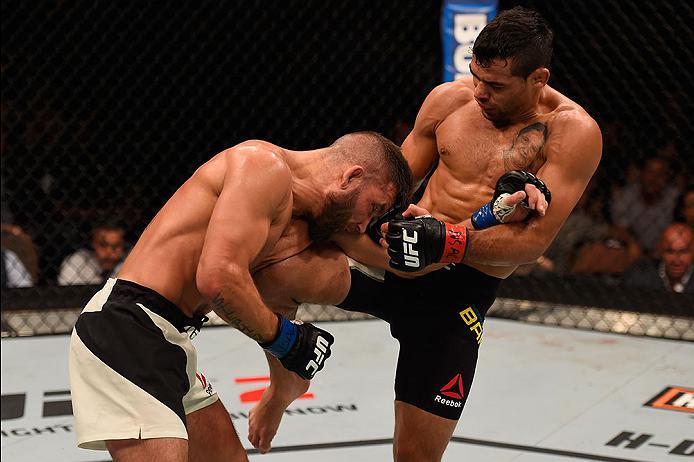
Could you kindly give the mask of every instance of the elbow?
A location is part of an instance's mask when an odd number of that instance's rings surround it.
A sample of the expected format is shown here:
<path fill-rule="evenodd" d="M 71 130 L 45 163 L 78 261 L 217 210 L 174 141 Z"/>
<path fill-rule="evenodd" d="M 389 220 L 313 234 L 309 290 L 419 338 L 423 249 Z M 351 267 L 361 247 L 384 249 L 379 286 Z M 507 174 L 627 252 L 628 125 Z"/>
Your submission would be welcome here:
<path fill-rule="evenodd" d="M 514 260 L 514 265 L 523 265 L 536 263 L 539 258 L 543 255 L 543 252 L 529 252 L 524 255 L 520 255 L 521 258 L 518 258 L 515 262 Z"/>
<path fill-rule="evenodd" d="M 525 251 L 515 253 L 516 258 L 514 264 L 520 265 L 529 264 L 535 263 L 539 258 L 543 256 L 549 246 L 550 242 L 538 239 L 533 245 L 525 249 Z"/>
<path fill-rule="evenodd" d="M 534 219 L 526 225 L 526 231 L 529 233 L 522 239 L 527 243 L 522 251 L 517 252 L 516 263 L 521 265 L 534 263 L 541 257 L 542 257 L 552 242 L 558 231 L 550 233 L 541 231 L 538 224 Z"/>
<path fill-rule="evenodd" d="M 218 297 L 224 290 L 229 288 L 234 285 L 241 278 L 240 269 L 232 265 L 228 265 L 223 268 L 217 265 L 206 265 L 201 262 L 198 266 L 196 274 L 196 286 L 199 293 L 205 300 L 211 301 Z"/>

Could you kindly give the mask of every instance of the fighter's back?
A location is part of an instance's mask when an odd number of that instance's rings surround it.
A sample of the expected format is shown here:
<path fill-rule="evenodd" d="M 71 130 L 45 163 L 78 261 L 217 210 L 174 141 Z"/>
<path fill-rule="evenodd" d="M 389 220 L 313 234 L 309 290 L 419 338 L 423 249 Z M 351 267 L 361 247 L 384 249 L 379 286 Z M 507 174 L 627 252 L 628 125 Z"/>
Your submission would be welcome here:
<path fill-rule="evenodd" d="M 275 145 L 260 141 L 249 141 L 230 148 L 218 154 L 197 169 L 193 174 L 173 195 L 156 215 L 144 231 L 123 265 L 118 277 L 153 289 L 178 306 L 190 316 L 202 300 L 196 285 L 196 275 L 208 227 L 224 184 L 228 169 L 244 162 L 256 162 L 255 157 L 270 157 L 269 162 L 283 163 L 283 150 Z M 291 188 L 286 191 L 287 198 L 272 225 L 267 241 L 274 243 L 282 233 L 291 216 Z M 256 198 L 244 198 L 244 200 L 259 200 Z"/>

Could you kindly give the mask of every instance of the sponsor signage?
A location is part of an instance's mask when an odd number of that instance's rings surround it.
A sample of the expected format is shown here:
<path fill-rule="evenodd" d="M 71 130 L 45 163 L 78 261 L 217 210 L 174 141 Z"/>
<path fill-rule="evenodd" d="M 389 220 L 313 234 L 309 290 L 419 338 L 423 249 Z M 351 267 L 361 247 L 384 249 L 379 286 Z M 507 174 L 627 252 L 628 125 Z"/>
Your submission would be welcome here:
<path fill-rule="evenodd" d="M 624 430 L 609 440 L 605 445 L 609 447 L 618 447 L 631 450 L 635 450 L 644 447 L 648 447 L 661 449 L 666 453 L 672 455 L 687 456 L 691 457 L 694 456 L 694 439 L 686 439 L 678 441 L 669 441 L 658 438 L 655 434 L 643 433 Z"/>
<path fill-rule="evenodd" d="M 70 433 L 74 431 L 72 418 L 73 414 L 69 390 L 50 390 L 43 392 L 40 403 L 31 402 L 31 398 L 34 394 L 25 392 L 19 393 L 5 394 L 1 395 L 1 413 L 2 427 L 0 434 L 2 438 L 24 437 Z M 285 410 L 285 416 L 306 416 L 324 414 L 350 412 L 358 412 L 358 406 L 354 403 L 337 403 L 331 404 L 296 406 L 290 407 Z M 237 396 L 240 402 L 246 404 L 253 404 L 259 401 L 266 387 L 262 387 L 240 392 Z M 234 379 L 234 383 L 243 387 L 247 384 L 267 384 L 271 381 L 269 376 L 255 376 L 253 377 L 238 377 Z M 232 420 L 248 419 L 248 410 L 234 410 L 229 412 Z M 212 391 L 212 386 L 202 374 L 198 373 L 197 378 L 202 382 L 204 389 Z M 297 400 L 314 400 L 316 395 L 312 392 L 306 392 Z M 12 420 L 31 420 L 32 425 L 12 425 Z M 40 418 L 40 424 L 36 425 L 36 417 Z M 53 418 L 60 418 L 58 424 Z M 39 411 L 37 416 L 35 411 Z"/>
<path fill-rule="evenodd" d="M 643 405 L 645 406 L 657 409 L 694 413 L 694 389 L 685 387 L 675 386 L 668 386 L 659 393 Z"/>
<path fill-rule="evenodd" d="M 444 67 L 443 72 L 443 81 L 451 81 L 470 74 L 469 65 L 472 55 L 472 46 L 479 33 L 484 27 L 489 22 L 496 16 L 498 2 L 494 0 L 480 0 L 476 1 L 464 0 L 444 0 L 441 18 L 441 29 Z"/>

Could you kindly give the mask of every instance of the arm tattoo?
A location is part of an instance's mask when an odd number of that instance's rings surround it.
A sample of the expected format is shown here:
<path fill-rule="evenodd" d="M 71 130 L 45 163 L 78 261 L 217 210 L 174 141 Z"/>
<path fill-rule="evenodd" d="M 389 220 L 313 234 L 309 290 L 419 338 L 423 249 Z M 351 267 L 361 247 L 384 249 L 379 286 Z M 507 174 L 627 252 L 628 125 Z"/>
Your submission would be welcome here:
<path fill-rule="evenodd" d="M 230 325 L 234 327 L 249 337 L 261 343 L 263 340 L 259 333 L 244 324 L 236 315 L 229 305 L 224 300 L 221 294 L 218 294 L 210 303 L 211 308 Z"/>
<path fill-rule="evenodd" d="M 510 149 L 503 154 L 504 163 L 504 167 L 507 171 L 516 169 L 527 170 L 531 170 L 534 164 L 544 162 L 543 148 L 547 137 L 547 126 L 543 123 L 537 122 L 521 129 L 516 137 L 513 141 Z"/>

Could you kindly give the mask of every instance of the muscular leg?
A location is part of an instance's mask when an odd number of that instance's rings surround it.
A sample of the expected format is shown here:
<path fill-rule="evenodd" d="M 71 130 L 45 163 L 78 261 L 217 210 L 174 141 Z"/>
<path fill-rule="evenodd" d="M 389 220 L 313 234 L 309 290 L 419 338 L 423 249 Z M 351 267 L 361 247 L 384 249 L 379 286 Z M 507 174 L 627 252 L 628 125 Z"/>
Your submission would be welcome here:
<path fill-rule="evenodd" d="M 187 428 L 189 439 L 173 438 L 111 440 L 105 443 L 115 462 L 139 462 L 143 461 L 160 462 L 199 462 L 204 461 L 247 462 L 248 458 L 236 433 L 228 413 L 220 400 L 211 405 L 187 415 Z"/>
<path fill-rule="evenodd" d="M 248 458 L 244 449 L 234 428 L 229 414 L 220 400 L 211 405 L 193 412 L 187 415 L 187 428 L 189 439 L 188 450 L 189 462 L 212 462 L 216 461 L 235 462 L 247 462 Z"/>
<path fill-rule="evenodd" d="M 330 304 L 336 304 L 342 301 L 348 295 L 350 284 L 350 276 L 348 260 L 339 248 L 333 245 L 312 245 L 301 253 L 256 272 L 253 276 L 254 282 L 267 305 L 276 310 L 296 308 L 301 303 Z"/>
<path fill-rule="evenodd" d="M 285 316 L 294 317 L 299 303 L 306 302 L 321 304 L 336 304 L 343 300 L 349 290 L 350 280 L 349 266 L 346 257 L 336 246 L 313 246 L 300 254 L 270 266 L 254 274 L 255 284 L 264 300 L 273 310 Z M 266 354 L 270 370 L 270 384 L 263 394 L 260 401 L 249 412 L 249 440 L 262 454 L 270 450 L 272 440 L 278 429 L 285 410 L 293 401 L 308 390 L 310 382 L 285 369 L 278 360 L 271 355 Z"/>
<path fill-rule="evenodd" d="M 180 438 L 158 438 L 154 439 L 134 439 L 112 440 L 106 441 L 106 446 L 110 453 L 114 462 L 139 462 L 145 460 L 155 462 L 186 462 L 188 454 L 188 441 Z"/>
<path fill-rule="evenodd" d="M 441 417 L 422 410 L 410 404 L 395 400 L 395 425 L 393 455 L 396 462 L 439 462 L 449 442 L 458 421 Z"/>

